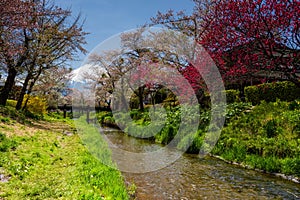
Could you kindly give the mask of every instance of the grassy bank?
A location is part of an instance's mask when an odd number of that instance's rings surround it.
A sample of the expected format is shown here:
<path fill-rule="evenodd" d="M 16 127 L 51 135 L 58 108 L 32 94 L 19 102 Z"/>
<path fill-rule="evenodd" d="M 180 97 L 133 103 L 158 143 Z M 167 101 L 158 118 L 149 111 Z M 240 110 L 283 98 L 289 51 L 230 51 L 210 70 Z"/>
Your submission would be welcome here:
<path fill-rule="evenodd" d="M 46 121 L 31 121 L 27 123 L 18 123 L 17 121 L 6 116 L 2 116 L 0 124 L 0 199 L 101 199 L 128 199 L 126 188 L 120 172 L 104 165 L 90 154 L 83 144 L 78 134 L 74 132 L 74 126 L 70 120 L 58 120 L 52 117 L 46 117 Z"/>
<path fill-rule="evenodd" d="M 300 176 L 300 101 L 289 102 L 277 101 L 268 103 L 263 102 L 255 107 L 248 103 L 237 103 L 229 104 L 226 111 L 225 116 L 226 121 L 220 137 L 212 152 L 215 155 L 220 156 L 229 161 L 235 162 L 268 172 L 277 172 L 291 175 Z M 198 153 L 200 148 L 204 144 L 204 139 L 210 120 L 210 111 L 201 111 L 199 128 L 197 133 L 187 134 L 179 138 L 177 148 L 184 149 L 191 142 L 190 146 L 187 150 L 188 153 Z M 181 121 L 179 108 L 174 108 L 171 110 L 167 110 L 166 121 L 155 125 L 164 125 L 164 128 L 154 136 L 148 138 L 160 143 L 166 144 L 172 140 L 176 134 Z M 143 126 L 151 126 L 151 122 L 148 112 L 140 112 L 136 110 L 132 110 L 130 114 L 132 118 L 137 126 L 129 125 L 125 130 L 130 132 L 131 135 L 135 135 L 141 137 L 145 137 L 143 130 Z M 111 113 L 99 113 L 98 116 L 101 122 L 109 122 L 108 124 L 115 123 Z M 187 116 L 191 118 L 186 120 L 193 120 L 193 116 Z"/>
<path fill-rule="evenodd" d="M 237 119 L 232 121 L 223 129 L 221 137 L 214 149 L 212 153 L 220 156 L 227 160 L 236 162 L 269 172 L 278 172 L 290 175 L 300 176 L 300 101 L 295 101 L 290 103 L 278 101 L 267 103 L 263 102 L 259 105 L 255 107 L 249 113 L 244 113 Z"/>

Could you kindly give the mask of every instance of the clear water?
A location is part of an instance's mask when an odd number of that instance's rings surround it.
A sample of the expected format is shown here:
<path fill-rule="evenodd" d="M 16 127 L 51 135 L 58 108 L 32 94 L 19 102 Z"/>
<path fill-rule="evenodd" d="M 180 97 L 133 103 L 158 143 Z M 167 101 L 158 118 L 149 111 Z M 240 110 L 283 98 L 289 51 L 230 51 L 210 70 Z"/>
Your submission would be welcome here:
<path fill-rule="evenodd" d="M 133 183 L 137 186 L 136 193 L 136 199 L 146 200 L 155 199 L 206 199 L 300 199 L 300 184 L 294 183 L 286 180 L 252 170 L 250 170 L 228 164 L 215 158 L 207 157 L 201 159 L 195 155 L 184 154 L 180 159 L 164 168 L 153 172 L 136 174 L 137 173 L 122 173 L 127 182 Z M 148 141 L 142 140 L 127 136 L 120 132 L 112 130 L 106 130 L 105 134 L 109 139 L 113 143 L 119 147 L 130 151 L 139 152 L 152 151 L 161 147 L 160 145 L 152 143 Z M 136 164 L 133 161 L 132 165 Z"/>

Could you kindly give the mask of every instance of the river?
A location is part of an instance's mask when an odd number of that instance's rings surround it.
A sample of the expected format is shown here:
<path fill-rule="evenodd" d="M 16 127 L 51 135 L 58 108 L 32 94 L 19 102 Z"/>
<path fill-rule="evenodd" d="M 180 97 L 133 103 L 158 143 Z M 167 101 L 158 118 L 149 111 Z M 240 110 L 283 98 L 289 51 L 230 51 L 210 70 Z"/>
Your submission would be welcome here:
<path fill-rule="evenodd" d="M 220 160 L 208 156 L 204 158 L 200 158 L 196 155 L 184 154 L 178 160 L 164 168 L 152 172 L 144 173 L 122 173 L 125 178 L 126 182 L 133 183 L 137 186 L 135 198 L 139 200 L 182 199 L 243 199 L 300 199 L 300 184 L 295 183 L 270 175 L 228 164 Z M 118 131 L 110 129 L 105 129 L 104 133 L 109 140 L 120 148 L 136 152 L 145 152 L 160 148 L 160 145 L 144 140 L 128 136 Z M 132 165 L 137 164 L 133 161 Z"/>

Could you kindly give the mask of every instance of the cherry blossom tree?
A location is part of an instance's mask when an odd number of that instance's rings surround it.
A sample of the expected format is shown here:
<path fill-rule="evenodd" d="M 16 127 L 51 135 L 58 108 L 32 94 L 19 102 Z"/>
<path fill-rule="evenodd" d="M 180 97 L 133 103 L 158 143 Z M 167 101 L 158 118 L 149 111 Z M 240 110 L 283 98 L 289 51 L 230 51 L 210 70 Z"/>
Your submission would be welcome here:
<path fill-rule="evenodd" d="M 5 72 L 7 73 L 5 85 L 0 94 L 1 99 L 0 104 L 5 105 L 9 92 L 11 89 L 17 76 L 22 79 L 23 87 L 20 94 L 16 108 L 21 110 L 21 107 L 25 93 L 30 94 L 34 85 L 40 76 L 44 71 L 54 67 L 63 67 L 67 61 L 74 58 L 74 56 L 78 51 L 85 52 L 85 50 L 82 45 L 85 44 L 84 36 L 87 34 L 82 29 L 82 24 L 80 24 L 80 16 L 77 16 L 74 21 L 70 20 L 71 11 L 62 9 L 56 6 L 50 1 L 43 0 L 41 1 L 23 1 L 30 5 L 28 14 L 26 16 L 26 23 L 21 21 L 21 26 L 16 26 L 12 24 L 2 25 L 0 28 L 13 30 L 1 35 L 1 42 L 3 45 L 0 54 L 0 60 Z M 9 4 L 6 6 L 12 6 L 16 4 Z M 6 52 L 5 48 L 12 50 Z M 18 17 L 16 18 L 12 17 L 12 19 L 18 19 Z"/>
<path fill-rule="evenodd" d="M 69 98 L 71 92 L 69 88 L 68 89 L 68 84 L 71 79 L 71 73 L 70 75 L 71 70 L 70 68 L 62 67 L 53 67 L 44 71 L 39 77 L 32 88 L 29 88 L 31 93 L 45 97 L 47 101 L 49 107 L 56 108 L 60 105 L 69 104 L 71 104 L 71 100 L 67 98 Z"/>
<path fill-rule="evenodd" d="M 32 27 L 35 25 L 30 22 L 30 18 L 35 14 L 32 11 L 32 5 L 29 1 L 13 0 L 4 0 L 0 2 L 0 64 L 0 68 L 2 73 L 7 73 L 7 76 L 5 84 L 0 94 L 0 105 L 5 105 L 7 99 L 10 91 L 13 87 L 15 78 L 21 66 L 26 60 L 28 44 L 28 38 L 22 37 L 22 29 L 26 27 Z"/>
<path fill-rule="evenodd" d="M 92 70 L 87 71 L 85 78 L 87 80 L 91 80 L 91 83 L 98 86 L 97 92 L 98 96 L 106 98 L 112 94 L 116 86 L 115 84 L 122 78 L 127 77 L 120 86 L 122 95 L 124 92 L 121 87 L 129 87 L 138 99 L 140 111 L 144 109 L 145 94 L 149 94 L 153 96 L 155 92 L 159 89 L 156 82 L 151 81 L 151 79 L 158 80 L 158 75 L 162 81 L 167 74 L 159 70 L 165 70 L 165 65 L 178 71 L 182 67 L 187 64 L 186 59 L 182 58 L 182 55 L 186 53 L 183 49 L 188 45 L 187 39 L 183 40 L 182 36 L 177 35 L 172 31 L 157 31 L 149 32 L 142 28 L 135 31 L 122 34 L 121 37 L 121 50 L 112 50 L 108 52 L 94 53 L 89 57 L 89 61 L 93 66 Z M 156 73 L 149 74 L 149 66 L 156 69 Z M 150 82 L 144 83 L 141 80 L 147 76 L 149 81 Z M 125 102 L 125 97 L 121 95 L 120 98 Z M 182 89 L 183 92 L 188 90 Z M 182 48 L 182 52 L 178 50 Z M 187 56 L 192 58 L 192 55 Z"/>
<path fill-rule="evenodd" d="M 55 69 L 61 68 L 63 72 L 67 61 L 72 59 L 77 51 L 85 52 L 85 50 L 82 46 L 84 43 L 84 36 L 86 33 L 82 32 L 82 25 L 79 24 L 80 16 L 78 16 L 70 25 L 68 22 L 68 18 L 71 13 L 67 10 L 59 10 L 53 5 L 44 4 L 42 9 L 47 10 L 47 13 L 51 13 L 51 15 L 39 16 L 37 19 L 38 26 L 33 29 L 27 29 L 28 34 L 32 40 L 29 43 L 30 53 L 27 58 L 26 64 L 24 65 L 26 77 L 23 82 L 23 87 L 20 94 L 16 108 L 20 110 L 25 93 L 30 94 L 34 85 L 42 74 L 46 74 L 54 68 Z M 64 78 L 64 73 L 60 74 L 62 79 Z M 26 104 L 22 107 L 25 109 Z"/>

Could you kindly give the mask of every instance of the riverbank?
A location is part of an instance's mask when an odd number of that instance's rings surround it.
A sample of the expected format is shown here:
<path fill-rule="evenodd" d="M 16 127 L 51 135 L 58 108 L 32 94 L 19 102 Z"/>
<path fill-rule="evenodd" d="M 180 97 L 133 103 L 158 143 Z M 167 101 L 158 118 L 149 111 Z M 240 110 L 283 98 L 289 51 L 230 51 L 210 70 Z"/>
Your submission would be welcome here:
<path fill-rule="evenodd" d="M 244 113 L 236 119 L 231 121 L 223 128 L 221 136 L 218 142 L 214 148 L 212 154 L 220 156 L 226 160 L 231 162 L 235 162 L 248 167 L 270 173 L 279 175 L 280 174 L 285 177 L 293 177 L 292 180 L 299 180 L 296 177 L 300 177 L 300 126 L 300 106 L 299 101 L 291 102 L 286 102 L 278 101 L 269 103 L 263 102 L 259 105 L 254 107 L 250 112 Z"/>
<path fill-rule="evenodd" d="M 292 175 L 288 175 L 281 173 L 277 173 L 267 172 L 267 171 L 256 168 L 253 168 L 253 166 L 242 164 L 244 163 L 240 163 L 232 161 L 227 160 L 220 156 L 215 155 L 213 154 L 209 154 L 209 156 L 223 161 L 224 162 L 233 165 L 238 166 L 245 169 L 249 169 L 257 171 L 261 173 L 267 174 L 287 180 L 298 184 L 300 183 L 300 178 Z"/>
<path fill-rule="evenodd" d="M 82 142 L 74 127 L 72 120 L 58 119 L 51 117 L 45 117 L 45 120 L 29 120 L 25 123 L 20 123 L 6 116 L 2 116 L 0 121 L 0 199 L 88 199 L 129 199 L 124 181 L 120 172 L 104 165 L 90 154 Z"/>
<path fill-rule="evenodd" d="M 287 102 L 279 101 L 266 103 L 265 101 L 255 106 L 245 103 L 239 103 L 229 104 L 225 115 L 226 121 L 220 137 L 212 152 L 212 154 L 231 163 L 235 163 L 248 168 L 255 169 L 286 178 L 290 180 L 299 181 L 300 173 L 300 101 Z M 177 147 L 180 149 L 184 148 L 192 139 L 193 141 L 187 151 L 189 153 L 198 153 L 200 148 L 204 143 L 204 138 L 210 118 L 210 111 L 201 112 L 199 129 L 196 133 L 183 136 L 178 143 Z M 172 114 L 168 114 L 167 123 L 163 129 L 153 137 L 147 138 L 159 143 L 166 144 L 174 138 L 180 122 L 180 113 L 178 108 L 173 108 Z M 139 112 L 134 110 L 129 113 L 137 126 L 133 127 L 128 126 L 125 130 L 130 132 L 131 135 L 135 135 L 139 137 L 144 137 L 142 131 L 144 126 L 150 125 L 149 114 L 146 112 Z M 105 124 L 113 124 L 113 118 L 111 113 L 98 113 L 99 122 Z"/>

